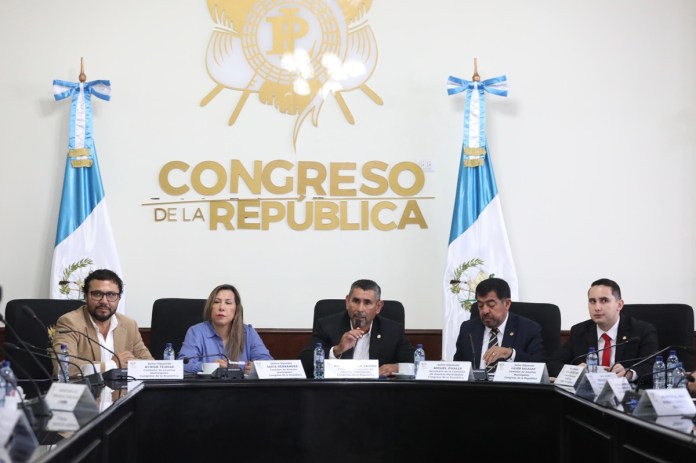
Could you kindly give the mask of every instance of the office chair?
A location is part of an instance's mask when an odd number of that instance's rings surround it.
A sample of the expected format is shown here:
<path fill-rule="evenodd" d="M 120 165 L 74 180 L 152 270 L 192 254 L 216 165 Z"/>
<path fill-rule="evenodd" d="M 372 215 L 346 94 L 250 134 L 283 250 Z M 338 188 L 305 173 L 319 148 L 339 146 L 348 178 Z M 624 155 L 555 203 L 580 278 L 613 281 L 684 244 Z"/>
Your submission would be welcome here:
<path fill-rule="evenodd" d="M 345 299 L 323 299 L 316 302 L 314 311 L 313 326 L 313 330 L 315 330 L 318 319 L 337 313 L 341 313 L 346 311 L 346 303 Z M 393 300 L 384 300 L 384 304 L 382 309 L 379 314 L 384 317 L 398 322 L 405 326 L 405 310 L 403 305 L 401 302 Z"/>
<path fill-rule="evenodd" d="M 514 313 L 537 322 L 541 325 L 546 358 L 559 349 L 560 345 L 561 319 L 560 309 L 557 305 L 548 303 L 518 302 L 513 301 L 510 308 L 510 312 Z M 475 319 L 479 318 L 479 312 L 477 303 L 474 303 L 471 308 L 471 319 Z"/>
<path fill-rule="evenodd" d="M 53 369 L 52 360 L 45 355 L 53 355 L 50 349 L 50 340 L 48 330 L 54 328 L 58 318 L 64 314 L 84 305 L 84 301 L 69 299 L 15 299 L 7 302 L 5 309 L 5 317 L 8 326 L 12 327 L 21 339 L 18 339 L 12 329 L 5 329 L 5 341 L 21 348 L 24 342 L 45 350 L 43 352 L 34 350 L 39 354 L 36 358 L 43 368 L 25 351 L 6 348 L 6 351 L 15 373 L 28 397 L 35 396 L 34 388 L 28 385 L 26 380 L 31 378 L 37 381 L 42 392 L 50 387 Z M 35 313 L 37 318 L 45 325 L 46 329 L 38 322 L 25 312 L 24 306 L 28 307 Z M 47 378 L 45 370 L 51 375 Z M 19 368 L 13 368 L 18 363 Z"/>
<path fill-rule="evenodd" d="M 206 299 L 163 298 L 154 300 L 151 321 L 150 352 L 153 357 L 159 360 L 163 359 L 163 354 L 166 343 L 171 342 L 174 349 L 178 355 L 187 331 L 189 327 L 203 321 L 203 313 Z"/>
<path fill-rule="evenodd" d="M 686 304 L 663 303 L 659 304 L 624 304 L 621 313 L 653 324 L 657 331 L 660 350 L 670 346 L 685 346 L 692 347 L 694 340 L 694 315 L 693 308 Z M 688 352 L 677 349 L 677 354 L 687 372 L 693 370 L 693 356 Z M 667 358 L 668 352 L 665 352 L 663 357 Z"/>

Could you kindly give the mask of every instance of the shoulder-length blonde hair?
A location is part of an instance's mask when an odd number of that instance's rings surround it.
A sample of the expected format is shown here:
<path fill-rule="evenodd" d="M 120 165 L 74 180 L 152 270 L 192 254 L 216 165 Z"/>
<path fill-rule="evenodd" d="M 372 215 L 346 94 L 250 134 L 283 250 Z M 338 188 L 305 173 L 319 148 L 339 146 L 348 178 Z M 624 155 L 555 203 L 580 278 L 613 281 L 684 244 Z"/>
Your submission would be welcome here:
<path fill-rule="evenodd" d="M 208 298 L 204 307 L 204 320 L 211 321 L 212 307 L 215 299 L 220 291 L 225 290 L 231 290 L 234 294 L 236 309 L 235 315 L 232 321 L 231 328 L 225 347 L 226 354 L 232 361 L 238 361 L 244 345 L 245 337 L 243 314 L 243 308 L 240 295 L 238 291 L 234 286 L 227 284 L 222 284 L 212 290 Z"/>

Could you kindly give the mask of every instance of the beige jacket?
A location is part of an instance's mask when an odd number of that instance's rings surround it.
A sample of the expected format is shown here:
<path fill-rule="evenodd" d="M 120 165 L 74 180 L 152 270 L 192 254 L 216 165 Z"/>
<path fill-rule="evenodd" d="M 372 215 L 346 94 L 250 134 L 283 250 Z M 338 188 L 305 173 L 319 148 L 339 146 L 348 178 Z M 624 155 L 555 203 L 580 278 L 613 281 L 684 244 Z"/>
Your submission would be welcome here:
<path fill-rule="evenodd" d="M 101 347 L 97 344 L 98 340 L 97 333 L 92 323 L 87 307 L 83 306 L 63 315 L 56 321 L 56 331 L 52 343 L 57 352 L 62 344 L 66 344 L 70 355 L 70 362 L 79 365 L 90 363 L 86 359 L 101 363 L 101 369 L 104 370 L 104 361 L 101 357 Z M 138 359 L 153 360 L 152 356 L 143 342 L 136 322 L 132 319 L 121 314 L 117 313 L 113 315 L 118 318 L 118 325 L 113 332 L 114 340 L 114 352 L 118 353 L 129 350 Z M 75 366 L 70 364 L 70 376 L 79 375 Z M 70 330 L 79 332 L 71 332 L 60 334 L 61 330 Z M 57 373 L 57 365 L 54 361 L 54 373 Z M 90 341 L 87 337 L 91 338 L 94 342 Z M 128 366 L 122 365 L 123 369 Z"/>

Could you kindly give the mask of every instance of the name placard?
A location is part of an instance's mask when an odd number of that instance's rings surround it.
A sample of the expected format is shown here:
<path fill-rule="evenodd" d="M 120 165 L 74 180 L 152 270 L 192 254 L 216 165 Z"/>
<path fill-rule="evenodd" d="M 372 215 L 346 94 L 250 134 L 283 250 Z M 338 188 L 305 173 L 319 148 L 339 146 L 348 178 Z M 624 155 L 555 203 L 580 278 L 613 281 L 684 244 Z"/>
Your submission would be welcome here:
<path fill-rule="evenodd" d="M 361 360 L 351 359 L 339 360 L 327 359 L 325 362 L 325 371 L 324 377 L 327 379 L 379 379 L 379 367 L 378 360 Z"/>
<path fill-rule="evenodd" d="M 538 384 L 545 383 L 549 383 L 549 378 L 545 362 L 499 362 L 496 369 L 493 380 L 495 382 L 512 382 L 533 383 Z"/>
<path fill-rule="evenodd" d="M 610 378 L 616 378 L 616 373 L 604 371 L 605 372 L 589 373 L 585 373 L 578 388 L 577 387 L 576 395 L 593 401 L 601 391 L 606 381 Z"/>
<path fill-rule="evenodd" d="M 658 416 L 685 415 L 692 415 L 696 414 L 696 408 L 686 388 L 673 388 L 671 389 L 650 389 L 644 391 L 633 413 L 638 416 Z"/>
<path fill-rule="evenodd" d="M 608 378 L 604 384 L 602 389 L 595 399 L 595 403 L 605 406 L 618 407 L 622 402 L 627 391 L 631 391 L 631 385 L 625 377 L 615 377 L 613 378 Z"/>
<path fill-rule="evenodd" d="M 77 431 L 80 427 L 74 412 L 54 410 L 50 419 L 46 425 L 46 430 L 55 432 L 66 431 Z"/>
<path fill-rule="evenodd" d="M 577 365 L 565 364 L 556 378 L 553 384 L 574 393 L 578 387 L 582 378 L 585 368 Z"/>
<path fill-rule="evenodd" d="M 258 360 L 253 362 L 249 377 L 251 379 L 306 379 L 306 375 L 300 360 Z"/>
<path fill-rule="evenodd" d="M 183 379 L 183 360 L 132 360 L 128 362 L 128 376 L 140 380 L 171 379 Z"/>
<path fill-rule="evenodd" d="M 420 380 L 451 381 L 473 381 L 474 379 L 472 368 L 472 363 L 468 361 L 420 361 L 415 379 Z"/>
<path fill-rule="evenodd" d="M 74 412 L 98 412 L 98 406 L 94 398 L 86 385 L 80 384 L 53 382 L 45 398 L 47 404 L 51 410 L 67 411 Z"/>

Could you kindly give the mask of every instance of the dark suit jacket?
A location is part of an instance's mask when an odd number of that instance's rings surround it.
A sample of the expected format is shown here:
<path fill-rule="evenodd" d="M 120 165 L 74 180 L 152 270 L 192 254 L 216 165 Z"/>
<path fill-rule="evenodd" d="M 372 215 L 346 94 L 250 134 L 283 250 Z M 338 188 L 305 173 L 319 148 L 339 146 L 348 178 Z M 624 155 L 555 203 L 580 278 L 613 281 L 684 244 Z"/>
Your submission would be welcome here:
<path fill-rule="evenodd" d="M 624 367 L 629 368 L 641 358 L 647 357 L 659 350 L 656 328 L 651 324 L 626 315 L 620 315 L 616 345 L 633 337 L 639 338 L 638 342 L 616 346 L 615 363 L 621 363 Z M 571 327 L 569 339 L 560 349 L 551 355 L 547 364 L 549 375 L 553 377 L 557 376 L 565 364 L 579 364 L 585 362 L 585 357 L 590 347 L 598 348 L 597 330 L 595 322 L 590 319 Z M 634 368 L 639 377 L 650 376 L 652 371 L 653 358 Z"/>
<path fill-rule="evenodd" d="M 373 321 L 370 333 L 370 340 L 369 355 L 370 359 L 378 359 L 379 365 L 395 363 L 413 363 L 414 348 L 405 336 L 404 326 L 399 323 L 377 315 Z M 317 319 L 317 326 L 309 342 L 303 349 L 299 355 L 308 378 L 313 377 L 313 353 L 316 343 L 321 342 L 329 359 L 328 350 L 339 343 L 342 335 L 351 329 L 350 320 L 347 312 L 342 312 Z M 353 359 L 354 349 L 349 349 L 342 354 L 341 359 Z"/>
<path fill-rule="evenodd" d="M 545 362 L 545 353 L 541 331 L 539 323 L 508 311 L 508 318 L 502 340 L 501 346 L 516 349 L 515 361 L 524 362 Z M 456 343 L 456 350 L 453 361 L 471 361 L 474 368 L 480 368 L 480 358 L 482 353 L 478 350 L 483 344 L 483 338 L 485 327 L 479 318 L 468 320 L 462 323 Z M 472 353 L 472 341 L 476 351 Z"/>

